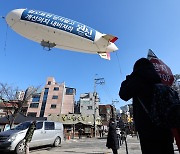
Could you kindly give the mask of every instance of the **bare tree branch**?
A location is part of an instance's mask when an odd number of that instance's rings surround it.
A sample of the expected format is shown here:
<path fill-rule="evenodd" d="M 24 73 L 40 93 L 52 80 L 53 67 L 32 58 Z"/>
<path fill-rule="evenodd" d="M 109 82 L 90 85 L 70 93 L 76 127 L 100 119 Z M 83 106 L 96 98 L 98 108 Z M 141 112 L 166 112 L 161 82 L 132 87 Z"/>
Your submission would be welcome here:
<path fill-rule="evenodd" d="M 22 112 L 23 106 L 27 104 L 28 100 L 32 97 L 33 94 L 37 93 L 37 90 L 41 87 L 39 86 L 36 88 L 32 88 L 32 90 L 28 92 L 28 94 L 22 99 L 24 100 L 19 100 L 17 99 L 17 95 L 16 95 L 19 90 L 17 89 L 19 88 L 14 88 L 5 83 L 4 85 L 4 83 L 0 83 L 0 95 L 1 99 L 4 99 L 5 100 L 4 105 L 5 106 L 6 118 L 8 119 L 10 127 L 11 128 L 18 113 Z M 9 105 L 13 108 L 10 110 L 8 106 Z"/>

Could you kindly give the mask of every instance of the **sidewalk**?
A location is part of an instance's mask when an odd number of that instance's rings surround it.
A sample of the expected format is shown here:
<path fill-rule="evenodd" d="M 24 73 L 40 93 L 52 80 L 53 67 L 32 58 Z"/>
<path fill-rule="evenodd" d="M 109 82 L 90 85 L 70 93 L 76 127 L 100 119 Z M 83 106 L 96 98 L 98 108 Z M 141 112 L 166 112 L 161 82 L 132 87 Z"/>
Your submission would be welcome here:
<path fill-rule="evenodd" d="M 141 154 L 141 150 L 139 140 L 138 141 L 136 136 L 132 137 L 133 136 L 127 136 L 127 141 L 128 153 L 131 154 Z M 119 154 L 123 153 L 126 154 L 126 149 L 125 144 L 123 144 L 118 151 Z M 174 144 L 174 151 L 175 149 L 174 153 L 176 154 L 179 154 L 179 152 L 176 144 Z"/>
<path fill-rule="evenodd" d="M 133 137 L 128 135 L 127 138 L 127 149 L 129 154 L 141 154 L 141 150 L 139 141 L 136 136 Z M 119 154 L 123 153 L 126 154 L 126 147 L 125 142 L 120 148 L 118 151 Z"/>

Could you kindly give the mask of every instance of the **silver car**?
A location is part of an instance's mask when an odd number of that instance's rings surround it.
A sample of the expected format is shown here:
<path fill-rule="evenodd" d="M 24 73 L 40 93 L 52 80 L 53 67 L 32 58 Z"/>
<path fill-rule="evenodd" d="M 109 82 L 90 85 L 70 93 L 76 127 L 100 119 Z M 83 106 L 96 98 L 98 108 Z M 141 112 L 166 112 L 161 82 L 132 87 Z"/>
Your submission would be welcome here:
<path fill-rule="evenodd" d="M 36 128 L 33 135 L 32 139 L 29 145 L 31 147 L 36 147 L 40 146 L 47 145 L 59 146 L 64 139 L 63 130 L 63 124 L 59 122 L 47 121 L 37 121 L 36 124 Z M 20 154 L 24 153 L 25 149 L 24 144 L 24 138 L 28 128 L 31 123 L 31 121 L 26 121 L 28 122 L 24 122 L 18 125 L 14 128 L 10 130 L 5 131 L 0 133 L 0 150 L 3 150 L 14 151 L 18 154 Z"/>

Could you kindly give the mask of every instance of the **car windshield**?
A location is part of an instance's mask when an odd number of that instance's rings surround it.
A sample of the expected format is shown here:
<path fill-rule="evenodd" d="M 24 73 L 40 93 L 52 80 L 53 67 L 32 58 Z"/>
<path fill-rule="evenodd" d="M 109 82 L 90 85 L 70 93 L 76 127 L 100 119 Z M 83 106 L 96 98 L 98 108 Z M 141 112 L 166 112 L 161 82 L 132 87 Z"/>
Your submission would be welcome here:
<path fill-rule="evenodd" d="M 31 123 L 32 122 L 26 122 L 22 123 L 18 125 L 14 128 L 12 129 L 19 130 L 24 130 L 28 128 Z"/>

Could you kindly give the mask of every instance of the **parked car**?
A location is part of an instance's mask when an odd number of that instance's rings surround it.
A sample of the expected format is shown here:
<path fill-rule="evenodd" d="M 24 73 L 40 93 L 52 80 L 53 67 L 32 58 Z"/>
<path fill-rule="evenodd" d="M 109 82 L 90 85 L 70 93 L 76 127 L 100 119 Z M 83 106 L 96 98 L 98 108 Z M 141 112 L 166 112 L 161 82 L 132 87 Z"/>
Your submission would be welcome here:
<path fill-rule="evenodd" d="M 64 140 L 63 129 L 63 124 L 59 122 L 47 121 L 37 121 L 36 124 L 36 128 L 33 135 L 32 139 L 29 145 L 31 149 L 31 147 L 35 147 L 47 145 L 59 146 L 62 142 Z M 14 128 L 10 130 L 5 131 L 0 133 L 0 150 L 3 150 L 14 151 L 18 154 L 20 154 L 24 153 L 25 149 L 24 144 L 24 138 L 28 128 L 32 121 L 27 121 L 18 125 Z"/>

